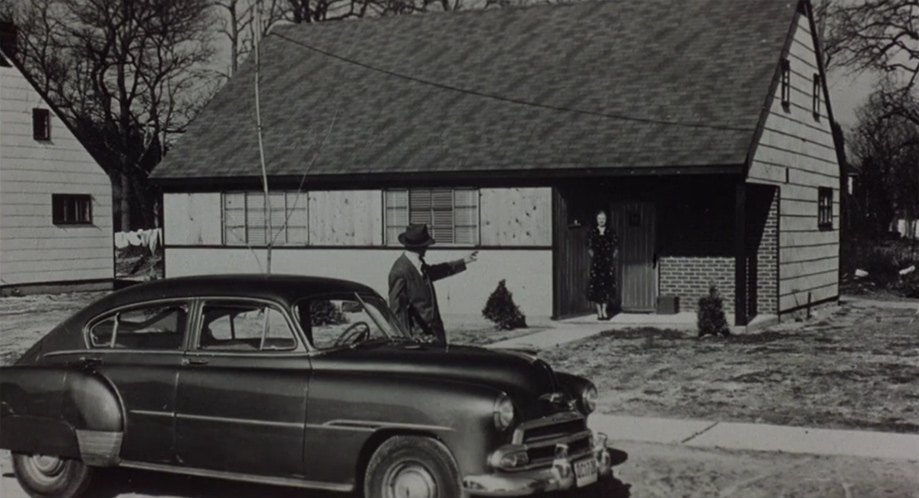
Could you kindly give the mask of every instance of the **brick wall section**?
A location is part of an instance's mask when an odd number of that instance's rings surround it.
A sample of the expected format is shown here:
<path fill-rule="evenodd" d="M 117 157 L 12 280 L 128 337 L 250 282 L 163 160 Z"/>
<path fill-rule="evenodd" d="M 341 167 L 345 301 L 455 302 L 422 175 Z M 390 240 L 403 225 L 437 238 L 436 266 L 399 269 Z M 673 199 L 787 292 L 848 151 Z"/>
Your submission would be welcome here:
<path fill-rule="evenodd" d="M 766 222 L 757 252 L 758 265 L 757 278 L 759 289 L 757 296 L 757 306 L 760 314 L 778 314 L 777 290 L 778 241 L 778 209 L 779 195 L 773 195 Z"/>
<path fill-rule="evenodd" d="M 734 307 L 734 258 L 727 257 L 667 256 L 661 258 L 659 263 L 660 295 L 675 295 L 680 297 L 680 310 L 695 310 L 699 299 L 708 293 L 709 286 L 714 285 L 718 287 L 724 301 L 724 309 L 726 313 L 733 313 Z"/>

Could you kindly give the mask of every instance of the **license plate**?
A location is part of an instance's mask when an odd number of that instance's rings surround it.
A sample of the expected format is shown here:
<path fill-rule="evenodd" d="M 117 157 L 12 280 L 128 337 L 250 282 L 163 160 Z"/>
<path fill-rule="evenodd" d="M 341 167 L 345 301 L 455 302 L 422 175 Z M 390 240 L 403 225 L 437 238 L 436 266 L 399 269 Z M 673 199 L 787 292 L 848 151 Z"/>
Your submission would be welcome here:
<path fill-rule="evenodd" d="M 598 478 L 598 468 L 596 460 L 593 458 L 588 458 L 574 463 L 574 469 L 576 485 L 578 487 L 586 486 L 597 482 Z"/>

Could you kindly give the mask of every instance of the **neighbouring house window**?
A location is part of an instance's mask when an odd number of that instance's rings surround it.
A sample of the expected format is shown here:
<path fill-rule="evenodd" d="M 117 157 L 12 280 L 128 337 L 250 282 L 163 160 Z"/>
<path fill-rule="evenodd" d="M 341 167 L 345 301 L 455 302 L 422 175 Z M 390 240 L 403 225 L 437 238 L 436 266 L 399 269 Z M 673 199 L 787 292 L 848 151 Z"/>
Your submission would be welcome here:
<path fill-rule="evenodd" d="M 828 187 L 818 187 L 818 227 L 822 230 L 831 230 L 833 227 L 833 189 Z"/>
<path fill-rule="evenodd" d="M 426 224 L 439 245 L 478 245 L 479 228 L 478 223 L 479 197 L 477 188 L 412 188 L 412 189 L 390 190 L 385 191 L 385 207 L 386 243 L 390 245 L 399 245 L 398 236 L 408 224 Z"/>
<path fill-rule="evenodd" d="M 267 236 L 267 222 L 265 197 L 262 192 L 253 191 L 251 192 L 228 192 L 223 194 L 223 237 L 224 245 L 266 246 L 268 241 Z M 306 192 L 289 191 L 269 192 L 270 217 L 273 235 L 273 245 L 305 245 L 308 241 L 308 196 Z"/>
<path fill-rule="evenodd" d="M 821 111 L 821 94 L 822 80 L 819 74 L 815 73 L 813 76 L 813 87 L 812 91 L 813 101 L 812 107 L 815 120 L 819 120 Z"/>
<path fill-rule="evenodd" d="M 35 140 L 48 141 L 51 137 L 51 118 L 50 111 L 47 109 L 33 108 L 33 136 Z"/>
<path fill-rule="evenodd" d="M 52 216 L 54 225 L 83 225 L 92 223 L 92 199 L 91 195 L 85 194 L 52 194 Z"/>
<path fill-rule="evenodd" d="M 788 59 L 783 59 L 781 65 L 781 94 L 782 104 L 786 109 L 790 107 L 791 99 L 791 91 L 790 78 L 791 72 L 790 67 L 790 63 Z"/>

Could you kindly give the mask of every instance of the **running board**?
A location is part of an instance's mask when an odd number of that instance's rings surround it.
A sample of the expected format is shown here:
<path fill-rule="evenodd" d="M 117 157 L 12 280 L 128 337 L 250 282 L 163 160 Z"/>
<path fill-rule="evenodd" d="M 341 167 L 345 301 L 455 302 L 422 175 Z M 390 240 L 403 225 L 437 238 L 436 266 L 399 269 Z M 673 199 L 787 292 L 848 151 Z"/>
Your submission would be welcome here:
<path fill-rule="evenodd" d="M 127 461 L 121 461 L 119 465 L 121 467 L 160 472 L 165 472 L 200 477 L 220 479 L 262 484 L 302 488 L 347 493 L 353 491 L 354 486 L 350 484 L 340 484 L 305 480 L 294 478 L 262 476 L 232 472 L 185 467 L 163 464 Z"/>

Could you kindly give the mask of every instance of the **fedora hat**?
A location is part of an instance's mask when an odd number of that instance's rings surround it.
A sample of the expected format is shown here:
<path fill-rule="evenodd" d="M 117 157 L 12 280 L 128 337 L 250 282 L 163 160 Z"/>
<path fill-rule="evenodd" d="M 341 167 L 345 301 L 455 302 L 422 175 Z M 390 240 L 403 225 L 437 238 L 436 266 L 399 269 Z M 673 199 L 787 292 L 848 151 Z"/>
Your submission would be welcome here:
<path fill-rule="evenodd" d="M 435 240 L 429 235 L 427 224 L 409 224 L 403 233 L 399 234 L 398 239 L 406 248 L 425 248 L 434 244 Z"/>

